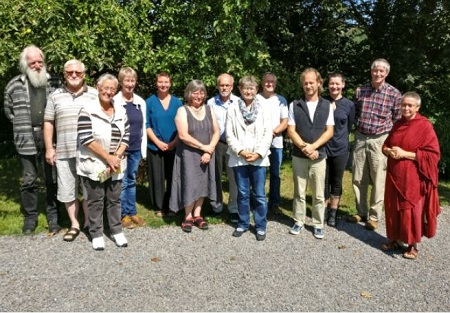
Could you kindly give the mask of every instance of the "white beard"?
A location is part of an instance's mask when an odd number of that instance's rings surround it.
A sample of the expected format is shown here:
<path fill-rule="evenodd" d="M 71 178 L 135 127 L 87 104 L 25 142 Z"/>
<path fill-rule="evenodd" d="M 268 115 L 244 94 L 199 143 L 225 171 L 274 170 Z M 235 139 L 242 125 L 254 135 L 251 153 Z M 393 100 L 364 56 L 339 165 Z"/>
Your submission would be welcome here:
<path fill-rule="evenodd" d="M 29 68 L 27 68 L 26 73 L 28 79 L 32 86 L 36 87 L 34 88 L 46 87 L 47 85 L 48 78 L 47 77 L 47 72 L 45 67 L 43 67 L 40 71 L 40 72 L 35 71 Z"/>

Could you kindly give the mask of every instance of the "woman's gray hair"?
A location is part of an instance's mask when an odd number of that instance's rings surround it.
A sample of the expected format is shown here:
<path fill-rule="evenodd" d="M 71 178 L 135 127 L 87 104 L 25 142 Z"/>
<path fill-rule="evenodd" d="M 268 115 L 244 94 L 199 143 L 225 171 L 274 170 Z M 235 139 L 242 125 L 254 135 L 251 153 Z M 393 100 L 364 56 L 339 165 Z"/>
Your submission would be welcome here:
<path fill-rule="evenodd" d="M 28 53 L 32 50 L 38 50 L 44 62 L 44 66 L 45 64 L 45 56 L 41 49 L 34 45 L 28 45 L 28 46 L 24 48 L 20 55 L 19 60 L 19 69 L 22 74 L 25 74 L 28 68 L 27 57 Z"/>
<path fill-rule="evenodd" d="M 239 85 L 240 87 L 251 86 L 258 87 L 259 83 L 258 79 L 254 76 L 252 75 L 248 75 L 243 77 L 239 80 Z"/>
<path fill-rule="evenodd" d="M 203 91 L 205 94 L 205 99 L 207 98 L 207 94 L 205 85 L 204 84 L 201 80 L 191 80 L 187 85 L 184 92 L 184 99 L 189 103 L 193 93 L 197 91 Z"/>
<path fill-rule="evenodd" d="M 113 80 L 116 86 L 117 89 L 119 85 L 118 79 L 113 75 L 108 73 L 104 73 L 106 74 L 102 74 L 97 81 L 97 86 L 101 86 L 102 85 L 104 81 L 111 80 Z"/>
<path fill-rule="evenodd" d="M 415 100 L 417 104 L 418 107 L 422 106 L 421 105 L 421 98 L 419 94 L 415 92 L 406 92 L 402 97 L 402 101 L 400 102 L 403 102 L 403 99 L 407 98 L 411 98 Z"/>

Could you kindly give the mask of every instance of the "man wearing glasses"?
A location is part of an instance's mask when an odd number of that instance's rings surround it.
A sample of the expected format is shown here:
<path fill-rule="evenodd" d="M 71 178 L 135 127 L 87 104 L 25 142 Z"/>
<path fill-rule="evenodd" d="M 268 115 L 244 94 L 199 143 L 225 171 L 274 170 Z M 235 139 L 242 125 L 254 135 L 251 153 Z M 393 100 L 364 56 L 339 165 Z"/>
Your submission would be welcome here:
<path fill-rule="evenodd" d="M 78 114 L 81 108 L 85 105 L 95 104 L 98 100 L 98 94 L 95 88 L 89 87 L 84 84 L 85 72 L 85 67 L 83 63 L 78 60 L 73 59 L 66 62 L 64 66 L 64 73 L 65 85 L 52 93 L 48 99 L 44 117 L 44 136 L 46 151 L 46 162 L 51 165 L 56 165 L 58 177 L 58 191 L 57 196 L 58 200 L 64 203 L 66 208 L 71 222 L 71 226 L 62 239 L 66 241 L 72 241 L 80 234 L 80 225 L 78 219 L 79 206 L 78 197 L 78 177 L 76 173 L 77 129 Z M 84 225 L 88 225 L 87 214 L 87 201 L 85 197 L 82 200 L 85 219 Z M 82 229 L 86 231 L 86 226 Z"/>
<path fill-rule="evenodd" d="M 230 215 L 230 221 L 233 223 L 237 223 L 239 219 L 237 208 L 237 189 L 234 177 L 233 170 L 228 165 L 228 159 L 229 157 L 227 153 L 228 147 L 226 140 L 225 125 L 228 108 L 233 105 L 236 105 L 239 98 L 232 93 L 234 81 L 233 76 L 225 73 L 218 76 L 217 81 L 217 86 L 218 94 L 207 101 L 207 105 L 210 105 L 213 109 L 216 116 L 220 132 L 220 139 L 216 147 L 215 154 L 216 167 L 217 177 L 218 195 L 222 195 L 222 188 L 221 177 L 225 166 L 229 184 L 229 191 L 228 208 Z M 213 215 L 220 215 L 223 209 L 223 205 L 222 201 L 212 201 L 211 203 Z"/>
<path fill-rule="evenodd" d="M 23 234 L 30 235 L 35 231 L 38 221 L 38 198 L 37 177 L 38 167 L 43 168 L 47 195 L 46 207 L 47 223 L 51 232 L 58 232 L 60 228 L 57 222 L 58 206 L 56 198 L 56 184 L 51 166 L 43 162 L 44 150 L 43 132 L 42 130 L 45 105 L 47 97 L 51 91 L 45 64 L 43 51 L 33 45 L 25 47 L 20 56 L 19 63 L 21 74 L 13 78 L 5 88 L 4 108 L 6 116 L 13 124 L 14 141 L 23 169 L 22 173 L 23 179 L 20 190 L 21 202 L 21 209 L 24 216 L 24 222 L 22 230 Z"/>

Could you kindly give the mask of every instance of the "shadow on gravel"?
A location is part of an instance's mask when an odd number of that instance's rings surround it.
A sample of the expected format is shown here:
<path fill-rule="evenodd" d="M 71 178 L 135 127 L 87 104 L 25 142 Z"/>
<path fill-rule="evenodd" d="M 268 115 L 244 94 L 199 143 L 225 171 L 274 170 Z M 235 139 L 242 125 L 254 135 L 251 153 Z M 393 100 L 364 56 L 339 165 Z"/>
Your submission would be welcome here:
<path fill-rule="evenodd" d="M 346 216 L 341 216 L 339 222 L 337 226 L 337 230 L 342 231 L 366 244 L 374 249 L 381 250 L 381 245 L 388 239 L 384 236 L 375 231 L 368 230 L 365 228 L 363 223 L 350 223 L 346 221 Z M 390 255 L 393 253 L 386 253 Z"/>

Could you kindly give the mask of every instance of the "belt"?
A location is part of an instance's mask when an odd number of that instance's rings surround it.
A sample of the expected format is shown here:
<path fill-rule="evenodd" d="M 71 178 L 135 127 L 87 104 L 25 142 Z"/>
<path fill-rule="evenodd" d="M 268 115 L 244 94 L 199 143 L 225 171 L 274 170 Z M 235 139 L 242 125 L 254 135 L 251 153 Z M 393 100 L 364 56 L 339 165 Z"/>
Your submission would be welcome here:
<path fill-rule="evenodd" d="M 32 130 L 35 131 L 42 131 L 43 129 L 43 127 L 41 126 L 35 126 L 37 127 L 32 127 Z"/>
<path fill-rule="evenodd" d="M 369 137 L 377 137 L 388 134 L 390 132 L 385 132 L 378 134 L 366 134 L 359 131 L 356 131 L 359 133 L 364 136 Z"/>

